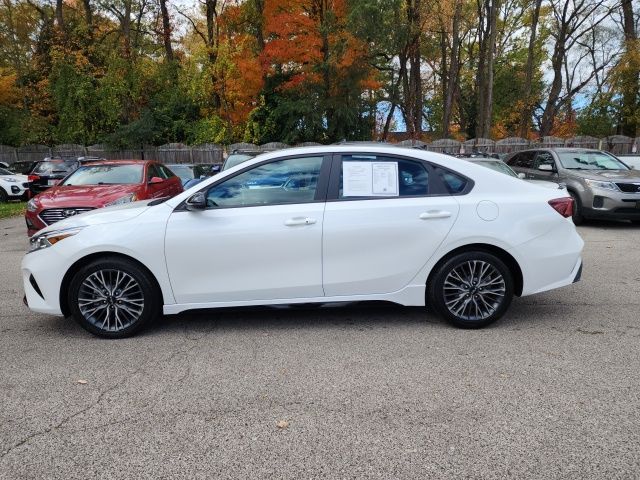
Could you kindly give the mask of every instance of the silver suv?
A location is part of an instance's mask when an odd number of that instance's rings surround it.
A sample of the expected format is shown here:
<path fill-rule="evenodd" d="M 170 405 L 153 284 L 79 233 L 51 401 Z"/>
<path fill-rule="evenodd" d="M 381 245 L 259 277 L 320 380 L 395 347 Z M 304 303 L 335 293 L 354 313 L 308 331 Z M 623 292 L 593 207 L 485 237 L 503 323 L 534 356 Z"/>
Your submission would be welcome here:
<path fill-rule="evenodd" d="M 575 203 L 573 219 L 575 224 L 579 224 L 586 218 L 628 219 L 635 223 L 640 223 L 640 171 L 633 170 L 613 155 L 599 150 L 568 148 L 546 148 L 522 151 L 512 154 L 506 159 L 506 163 L 519 173 L 523 173 L 527 179 L 534 179 L 565 183 Z"/>

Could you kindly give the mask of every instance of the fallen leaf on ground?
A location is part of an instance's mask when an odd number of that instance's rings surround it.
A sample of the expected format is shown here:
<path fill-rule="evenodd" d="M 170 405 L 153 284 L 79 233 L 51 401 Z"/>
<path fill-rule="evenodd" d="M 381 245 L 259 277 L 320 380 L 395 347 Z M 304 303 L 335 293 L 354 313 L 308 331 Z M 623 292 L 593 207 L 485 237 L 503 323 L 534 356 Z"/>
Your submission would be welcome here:
<path fill-rule="evenodd" d="M 79 384 L 83 384 L 83 385 L 88 383 L 88 381 L 83 379 L 79 379 L 81 380 L 77 380 L 78 385 Z"/>
<path fill-rule="evenodd" d="M 285 420 L 279 420 L 276 425 L 280 429 L 287 429 L 289 426 L 289 422 Z"/>

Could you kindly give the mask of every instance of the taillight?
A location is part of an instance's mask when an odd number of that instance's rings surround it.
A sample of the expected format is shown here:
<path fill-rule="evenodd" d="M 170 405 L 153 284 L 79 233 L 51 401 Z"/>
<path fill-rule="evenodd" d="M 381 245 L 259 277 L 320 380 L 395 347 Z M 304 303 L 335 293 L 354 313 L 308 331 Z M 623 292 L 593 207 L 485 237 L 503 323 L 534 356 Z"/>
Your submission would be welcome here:
<path fill-rule="evenodd" d="M 31 182 L 38 180 L 40 177 L 37 175 L 28 175 L 28 181 Z"/>
<path fill-rule="evenodd" d="M 571 217 L 573 214 L 574 202 L 571 197 L 565 197 L 561 198 L 553 199 L 548 202 L 551 207 L 564 217 L 567 218 Z"/>

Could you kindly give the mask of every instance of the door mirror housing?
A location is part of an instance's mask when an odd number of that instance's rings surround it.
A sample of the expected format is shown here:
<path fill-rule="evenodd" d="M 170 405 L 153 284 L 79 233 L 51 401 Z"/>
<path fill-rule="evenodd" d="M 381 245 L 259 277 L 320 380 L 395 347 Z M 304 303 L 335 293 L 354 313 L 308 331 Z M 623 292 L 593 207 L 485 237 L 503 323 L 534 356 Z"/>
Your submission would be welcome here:
<path fill-rule="evenodd" d="M 163 183 L 164 181 L 162 178 L 158 177 L 152 177 L 147 183 L 151 185 Z"/>
<path fill-rule="evenodd" d="M 207 206 L 206 197 L 204 192 L 197 192 L 188 198 L 185 202 L 185 206 L 187 210 L 192 211 L 204 210 Z"/>
<path fill-rule="evenodd" d="M 552 172 L 555 170 L 553 166 L 549 164 L 542 164 L 538 166 L 538 170 L 540 171 L 547 172 Z"/>

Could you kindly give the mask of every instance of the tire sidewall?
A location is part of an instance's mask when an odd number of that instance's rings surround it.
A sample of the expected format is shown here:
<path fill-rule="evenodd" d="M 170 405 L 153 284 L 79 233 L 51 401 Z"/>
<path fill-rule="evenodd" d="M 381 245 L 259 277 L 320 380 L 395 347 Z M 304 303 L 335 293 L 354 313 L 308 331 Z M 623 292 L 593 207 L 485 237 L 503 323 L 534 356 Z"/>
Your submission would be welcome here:
<path fill-rule="evenodd" d="M 472 329 L 481 328 L 494 322 L 504 315 L 508 308 L 512 300 L 514 293 L 514 281 L 510 270 L 500 259 L 490 253 L 479 251 L 459 253 L 448 259 L 441 265 L 438 268 L 429 284 L 428 295 L 430 303 L 435 310 L 450 323 L 460 328 Z M 444 294 L 444 282 L 448 274 L 459 265 L 471 260 L 478 260 L 487 262 L 494 266 L 500 273 L 503 277 L 505 284 L 505 294 L 502 303 L 491 316 L 485 319 L 477 321 L 470 321 L 462 319 L 450 312 L 445 303 Z"/>
<path fill-rule="evenodd" d="M 105 338 L 123 338 L 131 336 L 138 332 L 160 314 L 160 298 L 155 285 L 151 280 L 148 273 L 134 263 L 120 258 L 109 258 L 94 261 L 80 268 L 74 275 L 69 285 L 67 301 L 73 318 L 86 330 L 95 335 Z M 120 270 L 130 275 L 137 281 L 141 288 L 144 296 L 144 305 L 142 313 L 136 322 L 122 330 L 116 332 L 106 331 L 99 328 L 86 319 L 79 309 L 77 301 L 81 285 L 88 276 L 95 272 L 104 269 Z"/>
<path fill-rule="evenodd" d="M 572 218 L 572 220 L 575 225 L 581 225 L 584 221 L 584 217 L 582 213 L 582 207 L 580 199 L 577 194 L 572 192 L 568 192 L 574 202 L 574 208 Z"/>

